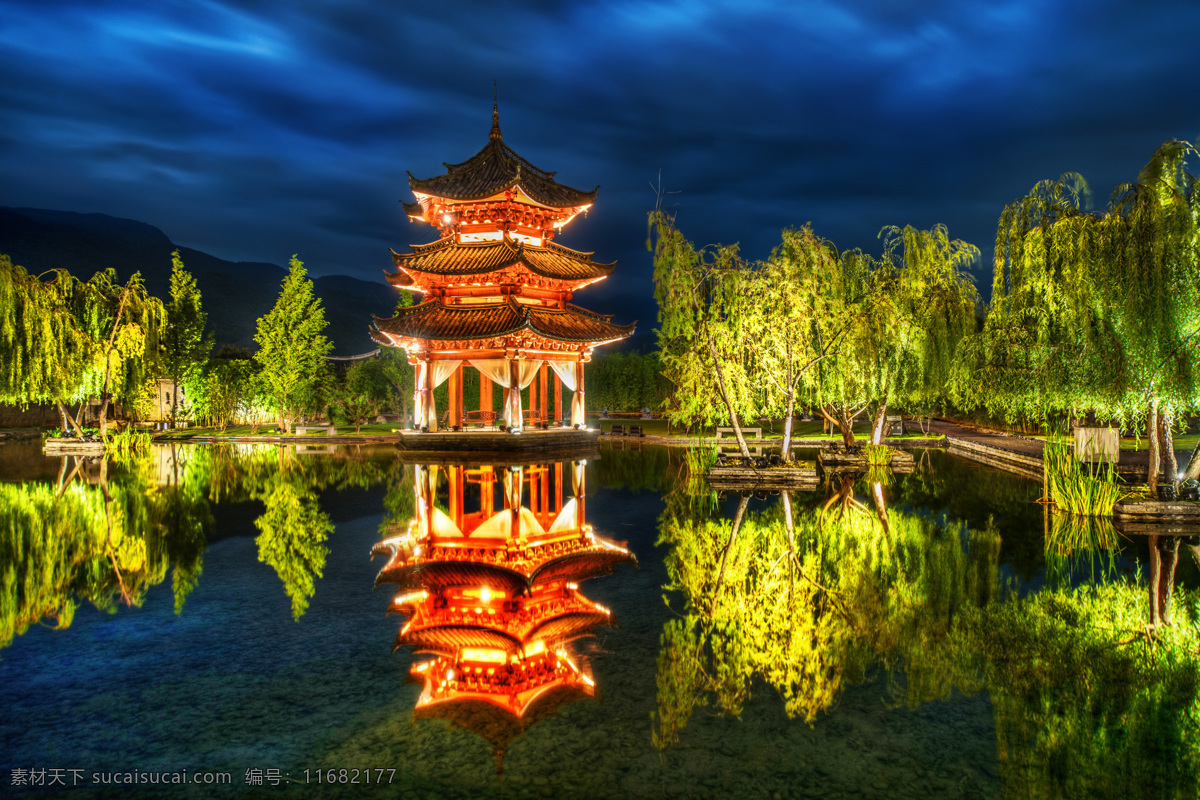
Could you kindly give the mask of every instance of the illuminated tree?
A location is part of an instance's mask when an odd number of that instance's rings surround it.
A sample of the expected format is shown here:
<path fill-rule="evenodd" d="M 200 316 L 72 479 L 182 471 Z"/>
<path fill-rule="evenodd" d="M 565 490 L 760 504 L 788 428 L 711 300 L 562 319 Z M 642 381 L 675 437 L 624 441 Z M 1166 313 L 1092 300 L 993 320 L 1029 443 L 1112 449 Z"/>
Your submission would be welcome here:
<path fill-rule="evenodd" d="M 147 381 L 157 367 L 160 332 L 164 316 L 161 302 L 148 295 L 137 272 L 122 286 L 112 270 L 99 271 L 84 283 L 62 270 L 51 270 L 46 280 L 29 275 L 5 257 L 0 258 L 0 362 L 0 399 L 18 404 L 57 403 L 65 432 L 73 427 L 81 435 L 80 413 L 71 419 L 64 404 L 100 396 L 99 424 L 103 431 L 111 398 L 128 405 L 145 399 Z"/>
<path fill-rule="evenodd" d="M 658 349 L 664 375 L 675 385 L 675 403 L 666 413 L 674 422 L 711 424 L 723 418 L 731 421 L 743 458 L 750 458 L 738 416 L 752 416 L 755 410 L 746 367 L 756 344 L 748 337 L 749 327 L 743 323 L 748 309 L 747 286 L 752 277 L 750 268 L 738 256 L 736 245 L 697 248 L 678 231 L 672 218 L 656 210 L 650 217 L 654 262 L 655 296 L 659 309 Z"/>
<path fill-rule="evenodd" d="M 170 300 L 166 307 L 166 323 L 163 335 L 163 353 L 162 360 L 166 375 L 174 384 L 171 400 L 171 423 L 174 428 L 181 388 L 187 397 L 193 397 L 199 393 L 203 370 L 213 345 L 212 337 L 203 336 L 208 316 L 202 309 L 201 296 L 194 278 L 185 268 L 178 250 L 172 252 L 172 272 L 170 284 Z"/>
<path fill-rule="evenodd" d="M 858 306 L 853 297 L 849 299 L 833 285 L 843 274 L 838 253 L 831 242 L 818 238 L 807 224 L 802 229 L 785 229 L 782 242 L 755 274 L 755 284 L 747 323 L 752 339 L 758 343 L 754 351 L 754 375 L 763 408 L 767 413 L 783 415 L 784 423 L 782 452 L 786 458 L 790 457 L 792 422 L 797 401 L 806 385 L 815 381 L 814 371 L 819 362 L 838 353 L 846 335 L 855 322 Z"/>
<path fill-rule="evenodd" d="M 1173 453 L 1167 439 L 1171 425 L 1162 422 L 1194 406 L 1198 381 L 1191 353 L 1200 334 L 1200 194 L 1184 160 L 1197 152 L 1186 142 L 1168 142 L 1158 149 L 1135 183 L 1118 185 L 1104 214 L 1085 213 L 1087 185 L 1074 173 L 1036 185 L 1030 195 L 1008 206 L 1001 217 L 997 239 L 992 307 L 981 334 L 966 338 L 955 384 L 956 396 L 963 406 L 981 405 L 1010 419 L 1020 416 L 1044 419 L 1052 413 L 1094 411 L 1100 417 L 1132 423 L 1144 420 L 1151 446 L 1150 491 L 1156 493 L 1161 448 Z"/>
<path fill-rule="evenodd" d="M 260 368 L 260 378 L 265 398 L 277 411 L 280 428 L 290 433 L 292 423 L 304 410 L 320 404 L 316 397 L 328 375 L 326 356 L 333 347 L 324 334 L 326 322 L 320 300 L 314 296 L 312 283 L 302 263 L 294 255 L 290 262 L 291 269 L 283 282 L 279 299 L 271 311 L 258 321 L 255 339 L 260 348 L 254 357 Z"/>
<path fill-rule="evenodd" d="M 974 331 L 980 298 L 967 269 L 979 256 L 978 248 L 960 240 L 951 240 L 945 225 L 937 225 L 929 230 L 890 226 L 881 232 L 884 242 L 883 260 L 893 266 L 893 276 L 887 288 L 892 300 L 884 310 L 892 316 L 892 325 L 875 325 L 871 362 L 880 379 L 882 393 L 878 400 L 871 438 L 872 444 L 879 444 L 883 435 L 889 398 L 916 408 L 927 409 L 935 402 L 944 399 L 958 344 L 965 335 Z"/>

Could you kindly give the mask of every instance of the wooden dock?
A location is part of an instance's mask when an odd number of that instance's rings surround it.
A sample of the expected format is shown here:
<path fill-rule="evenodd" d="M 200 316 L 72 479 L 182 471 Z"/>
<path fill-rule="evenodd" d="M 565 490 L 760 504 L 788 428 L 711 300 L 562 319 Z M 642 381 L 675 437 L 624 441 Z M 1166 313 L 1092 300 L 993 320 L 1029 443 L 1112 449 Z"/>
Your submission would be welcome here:
<path fill-rule="evenodd" d="M 815 491 L 820 483 L 818 473 L 814 462 L 798 462 L 792 465 L 757 468 L 750 466 L 715 466 L 710 469 L 707 479 L 711 487 L 720 491 L 780 491 L 784 490 Z"/>

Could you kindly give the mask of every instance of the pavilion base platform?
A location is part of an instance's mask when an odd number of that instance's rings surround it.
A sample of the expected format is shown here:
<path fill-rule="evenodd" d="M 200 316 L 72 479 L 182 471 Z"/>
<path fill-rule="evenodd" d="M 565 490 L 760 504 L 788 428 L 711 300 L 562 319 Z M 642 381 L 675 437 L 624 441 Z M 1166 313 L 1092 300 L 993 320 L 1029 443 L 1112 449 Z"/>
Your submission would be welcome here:
<path fill-rule="evenodd" d="M 403 456 L 418 455 L 436 458 L 446 456 L 496 457 L 503 458 L 518 454 L 538 454 L 587 457 L 599 452 L 599 430 L 553 429 L 542 430 L 527 429 L 519 434 L 495 431 L 405 432 L 398 434 L 399 442 L 397 446 Z"/>

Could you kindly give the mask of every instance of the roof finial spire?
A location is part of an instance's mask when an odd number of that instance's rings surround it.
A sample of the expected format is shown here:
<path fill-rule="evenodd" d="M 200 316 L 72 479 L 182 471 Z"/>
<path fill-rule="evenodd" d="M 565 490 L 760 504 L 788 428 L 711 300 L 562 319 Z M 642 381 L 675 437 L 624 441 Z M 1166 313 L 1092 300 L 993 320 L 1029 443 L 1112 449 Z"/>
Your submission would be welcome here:
<path fill-rule="evenodd" d="M 498 118 L 498 99 L 497 82 L 494 80 L 494 95 L 493 118 L 493 125 L 489 137 L 492 140 L 501 140 L 502 136 L 500 130 Z"/>

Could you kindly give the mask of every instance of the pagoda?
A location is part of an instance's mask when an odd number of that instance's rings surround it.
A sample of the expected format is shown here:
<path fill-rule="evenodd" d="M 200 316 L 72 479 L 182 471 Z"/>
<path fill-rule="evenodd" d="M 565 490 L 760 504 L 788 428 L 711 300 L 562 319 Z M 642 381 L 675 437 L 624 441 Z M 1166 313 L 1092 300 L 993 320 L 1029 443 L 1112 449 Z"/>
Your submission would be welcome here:
<path fill-rule="evenodd" d="M 610 609 L 583 596 L 580 582 L 611 571 L 618 564 L 637 564 L 637 559 L 624 544 L 599 537 L 584 521 L 585 461 L 524 465 L 414 465 L 415 516 L 372 549 L 387 559 L 375 582 L 399 586 L 389 610 L 405 617 L 392 649 L 406 647 L 433 657 L 413 663 L 408 679 L 424 685 L 415 709 L 415 718 L 438 717 L 485 737 L 492 745 L 499 769 L 507 746 L 535 723 L 569 701 L 594 696 L 595 686 L 586 664 L 578 664 L 570 644 L 614 623 Z M 446 511 L 435 505 L 439 484 L 447 490 Z M 467 503 L 478 496 L 478 510 L 467 511 Z"/>
<path fill-rule="evenodd" d="M 533 166 L 502 141 L 497 106 L 494 102 L 492 128 L 487 144 L 466 162 L 446 165 L 447 173 L 422 180 L 408 175 L 415 201 L 402 203 L 409 220 L 431 224 L 441 235 L 431 244 L 411 245 L 409 254 L 392 253 L 396 271 L 386 275 L 394 287 L 423 295 L 420 302 L 387 319 L 376 318 L 372 336 L 380 345 L 403 348 L 416 371 L 416 428 L 436 432 L 439 416 L 433 402 L 433 389 L 448 379 L 450 401 L 446 423 L 453 431 L 463 426 L 462 371 L 466 366 L 480 371 L 480 419 L 502 421 L 511 431 L 520 431 L 527 422 L 585 427 L 584 368 L 595 347 L 631 336 L 637 323 L 614 325 L 611 316 L 591 312 L 571 303 L 575 292 L 611 275 L 615 264 L 593 262 L 592 254 L 573 250 L 552 241 L 561 229 L 594 204 L 598 188 L 586 192 L 555 182 L 555 174 Z M 492 409 L 492 383 L 504 388 L 503 408 Z M 568 424 L 561 416 L 563 390 L 573 393 Z M 528 409 L 522 410 L 520 391 L 534 383 Z"/>

